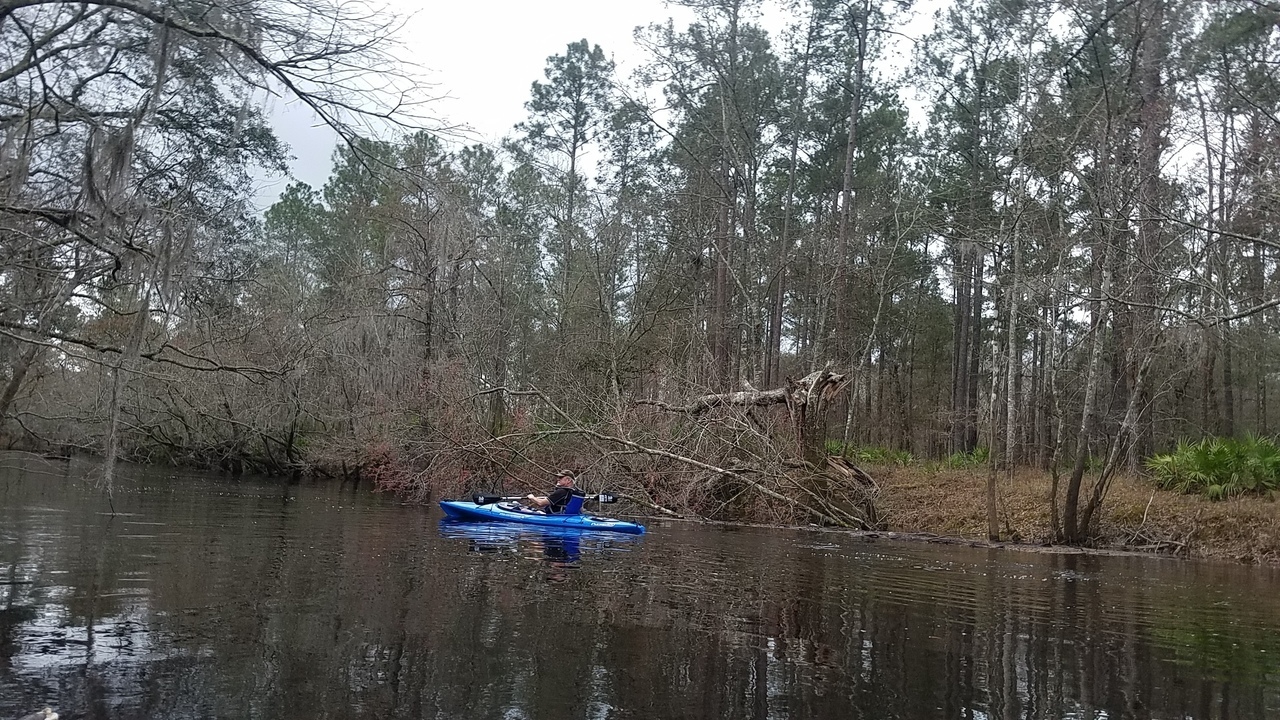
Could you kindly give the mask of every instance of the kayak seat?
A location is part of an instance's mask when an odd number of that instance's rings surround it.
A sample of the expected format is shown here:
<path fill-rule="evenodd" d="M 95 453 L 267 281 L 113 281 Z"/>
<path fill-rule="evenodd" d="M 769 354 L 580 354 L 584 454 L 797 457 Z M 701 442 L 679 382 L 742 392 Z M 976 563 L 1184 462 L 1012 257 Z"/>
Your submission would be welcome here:
<path fill-rule="evenodd" d="M 569 500 L 560 514 L 565 515 L 580 515 L 585 499 L 582 495 L 574 495 Z"/>

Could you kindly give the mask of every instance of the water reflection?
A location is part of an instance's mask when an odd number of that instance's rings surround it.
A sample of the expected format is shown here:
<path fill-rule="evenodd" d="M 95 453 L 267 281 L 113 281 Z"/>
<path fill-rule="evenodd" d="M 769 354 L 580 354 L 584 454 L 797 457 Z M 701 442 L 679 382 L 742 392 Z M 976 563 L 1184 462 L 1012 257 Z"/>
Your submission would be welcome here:
<path fill-rule="evenodd" d="M 560 569 L 576 567 L 584 553 L 588 556 L 627 551 L 629 546 L 642 541 L 642 536 L 576 529 L 465 521 L 441 518 L 439 522 L 439 537 L 452 540 L 466 540 L 471 552 L 488 553 L 510 552 L 519 556 L 541 560 L 551 567 Z"/>
<path fill-rule="evenodd" d="M 1128 558 L 1035 555 L 855 541 L 839 534 L 714 528 L 667 523 L 641 538 L 438 521 L 434 510 L 336 488 L 132 471 L 117 490 L 115 518 L 91 482 L 92 465 L 0 468 L 0 720 L 51 704 L 70 718 L 823 718 L 1260 718 L 1280 716 L 1280 576 L 1266 569 Z"/>

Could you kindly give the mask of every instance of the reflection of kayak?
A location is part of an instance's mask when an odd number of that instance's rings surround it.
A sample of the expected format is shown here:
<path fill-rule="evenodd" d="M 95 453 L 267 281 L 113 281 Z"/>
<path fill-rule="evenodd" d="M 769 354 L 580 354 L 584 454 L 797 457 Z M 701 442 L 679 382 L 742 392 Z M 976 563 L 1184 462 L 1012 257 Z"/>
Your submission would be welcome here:
<path fill-rule="evenodd" d="M 502 522 L 475 522 L 444 517 L 438 523 L 440 537 L 452 540 L 466 540 L 469 552 L 491 555 L 500 555 L 544 562 L 552 574 L 547 577 L 548 581 L 562 581 L 568 578 L 561 573 L 566 569 L 577 568 L 584 558 L 600 559 L 607 554 L 627 551 L 630 544 L 642 542 L 643 538 L 637 535 L 549 526 L 540 526 Z"/>
<path fill-rule="evenodd" d="M 642 525 L 610 518 L 583 514 L 549 514 L 525 508 L 516 503 L 506 502 L 483 505 L 468 501 L 441 501 L 440 506 L 449 517 L 461 520 L 510 523 L 577 530 L 618 532 L 633 534 L 642 534 L 646 531 Z"/>
<path fill-rule="evenodd" d="M 580 544 L 584 537 L 602 538 L 598 542 L 607 543 L 611 540 L 631 540 L 634 536 L 623 536 L 612 533 L 602 533 L 557 527 L 543 527 L 510 523 L 472 522 L 444 517 L 439 524 L 441 537 L 453 539 L 464 539 L 470 541 L 472 551 L 483 553 L 499 552 L 507 549 L 518 550 L 523 545 L 541 550 L 543 556 L 551 562 L 568 563 L 577 562 L 580 556 Z"/>
<path fill-rule="evenodd" d="M 624 550 L 629 543 L 641 540 L 639 536 L 626 534 L 550 526 L 538 526 L 501 522 L 481 522 L 460 520 L 446 517 L 441 519 L 438 524 L 440 537 L 448 539 L 469 541 L 472 552 L 489 553 L 525 549 L 540 550 L 548 560 L 563 562 L 576 562 L 584 551 L 589 554 Z"/>

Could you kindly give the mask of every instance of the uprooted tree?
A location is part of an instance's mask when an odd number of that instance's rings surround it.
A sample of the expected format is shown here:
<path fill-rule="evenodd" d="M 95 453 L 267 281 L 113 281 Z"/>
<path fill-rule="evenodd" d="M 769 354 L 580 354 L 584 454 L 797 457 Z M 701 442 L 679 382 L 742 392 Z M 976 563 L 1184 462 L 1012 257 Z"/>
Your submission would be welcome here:
<path fill-rule="evenodd" d="M 504 395 L 517 420 L 507 432 L 421 445 L 403 464 L 419 469 L 415 474 L 389 473 L 382 484 L 393 489 L 445 494 L 503 485 L 535 488 L 546 482 L 545 469 L 565 465 L 579 466 L 590 484 L 605 483 L 609 489 L 661 513 L 727 520 L 763 520 L 782 523 L 814 522 L 835 526 L 874 530 L 882 525 L 876 505 L 878 488 L 872 477 L 840 456 L 830 456 L 825 452 L 826 420 L 831 404 L 846 390 L 846 376 L 823 369 L 770 391 L 749 387 L 737 392 L 699 396 L 680 406 L 656 400 L 639 400 L 602 424 L 587 424 L 571 416 L 540 390 L 489 389 L 481 396 Z"/>
<path fill-rule="evenodd" d="M 759 390 L 749 386 L 743 391 L 699 396 L 681 407 L 659 401 L 643 400 L 637 404 L 654 406 L 665 412 L 681 414 L 697 419 L 717 408 L 736 408 L 770 439 L 781 440 L 774 444 L 782 453 L 775 461 L 785 469 L 780 473 L 769 473 L 766 468 L 746 466 L 721 470 L 722 474 L 772 498 L 784 501 L 826 523 L 873 530 L 881 524 L 876 504 L 878 488 L 871 476 L 841 456 L 827 454 L 826 447 L 827 418 L 831 402 L 843 393 L 847 385 L 846 376 L 822 369 L 797 380 L 788 379 L 785 387 L 769 390 Z M 758 408 L 770 408 L 785 405 L 787 419 L 782 428 L 771 428 L 767 422 L 751 415 Z M 775 488 L 755 476 L 773 477 Z"/>

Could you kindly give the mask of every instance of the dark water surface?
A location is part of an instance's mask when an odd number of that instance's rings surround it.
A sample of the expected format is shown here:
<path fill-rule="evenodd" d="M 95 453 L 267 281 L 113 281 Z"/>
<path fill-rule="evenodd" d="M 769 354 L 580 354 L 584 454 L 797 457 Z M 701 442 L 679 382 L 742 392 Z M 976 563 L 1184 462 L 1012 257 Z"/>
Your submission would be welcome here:
<path fill-rule="evenodd" d="M 339 487 L 186 475 L 126 468 L 115 493 L 115 517 L 91 478 L 96 467 L 0 457 L 0 720 L 52 704 L 66 718 L 904 718 L 1280 718 L 1280 574 L 1269 569 L 1151 559 L 1047 555 L 859 541 L 837 533 L 718 528 L 654 523 L 644 538 L 565 537 L 441 524 L 438 510 Z"/>

